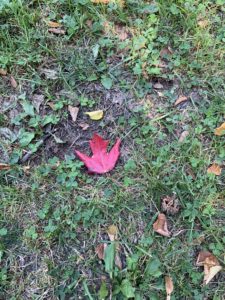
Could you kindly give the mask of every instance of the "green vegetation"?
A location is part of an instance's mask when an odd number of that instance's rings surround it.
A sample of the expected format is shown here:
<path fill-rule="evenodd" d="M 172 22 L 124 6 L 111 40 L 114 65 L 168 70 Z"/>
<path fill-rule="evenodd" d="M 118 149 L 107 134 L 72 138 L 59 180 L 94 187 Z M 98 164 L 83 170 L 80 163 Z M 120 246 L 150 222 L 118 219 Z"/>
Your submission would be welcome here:
<path fill-rule="evenodd" d="M 108 4 L 95 4 L 88 0 L 2 0 L 0 4 L 0 70 L 8 73 L 0 78 L 0 163 L 10 164 L 10 170 L 0 170 L 0 299 L 111 299 L 115 300 L 132 299 L 166 300 L 165 274 L 173 278 L 174 290 L 170 299 L 222 300 L 224 296 L 224 271 L 219 272 L 208 285 L 203 285 L 203 268 L 195 266 L 199 250 L 209 250 L 224 268 L 225 224 L 224 201 L 225 197 L 224 180 L 225 136 L 216 136 L 213 131 L 224 122 L 225 111 L 224 84 L 225 73 L 224 50 L 225 34 L 223 21 L 225 0 L 204 1 L 192 0 L 145 1 L 140 0 L 114 1 Z M 74 156 L 74 149 L 88 153 L 88 142 L 95 131 L 110 140 L 112 146 L 117 136 L 122 139 L 121 156 L 116 168 L 111 172 L 102 176 L 88 174 L 82 163 Z M 171 237 L 161 236 L 153 231 L 153 224 L 162 210 L 161 203 L 166 196 L 176 197 L 180 211 L 175 214 L 166 213 Z M 83 112 L 104 109 L 104 118 L 100 121 L 91 121 Z M 118 227 L 118 241 L 110 243 L 106 229 L 113 224 Z M 98 258 L 95 249 L 101 243 L 107 244 L 104 262 Z M 78 121 L 73 122 L 68 111 L 68 105 L 79 107 Z M 214 162 L 222 168 L 221 175 L 208 174 L 207 170 Z M 118 244 L 122 268 L 118 267 L 114 262 Z M 177 106 L 173 104 L 183 94 L 188 98 Z M 49 21 L 57 22 L 59 27 L 51 28 Z M 180 137 L 184 131 L 187 135 L 182 142 Z M 15 79 L 17 86 L 13 84 L 11 76 Z"/>

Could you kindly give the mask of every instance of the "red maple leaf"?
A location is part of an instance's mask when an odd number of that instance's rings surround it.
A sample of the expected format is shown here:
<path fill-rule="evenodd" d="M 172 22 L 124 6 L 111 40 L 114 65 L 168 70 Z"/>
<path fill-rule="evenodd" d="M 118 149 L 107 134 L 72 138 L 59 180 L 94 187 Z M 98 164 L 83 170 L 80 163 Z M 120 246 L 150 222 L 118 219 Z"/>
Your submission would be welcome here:
<path fill-rule="evenodd" d="M 85 165 L 91 173 L 103 174 L 113 169 L 120 155 L 119 148 L 121 141 L 122 140 L 118 139 L 117 140 L 115 144 L 112 148 L 110 152 L 107 152 L 107 149 L 109 142 L 108 140 L 104 140 L 102 137 L 97 134 L 94 134 L 93 138 L 89 141 L 90 145 L 93 155 L 94 156 L 90 157 L 76 150 L 75 151 L 76 154 L 79 158 Z"/>

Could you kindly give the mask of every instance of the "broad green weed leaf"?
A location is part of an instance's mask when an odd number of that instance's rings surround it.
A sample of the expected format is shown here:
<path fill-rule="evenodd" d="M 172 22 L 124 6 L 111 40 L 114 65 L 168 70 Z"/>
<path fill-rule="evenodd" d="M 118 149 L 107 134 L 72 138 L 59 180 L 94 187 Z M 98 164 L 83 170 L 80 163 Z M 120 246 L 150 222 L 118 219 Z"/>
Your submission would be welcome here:
<path fill-rule="evenodd" d="M 111 89 L 113 83 L 111 78 L 107 77 L 102 77 L 101 82 L 103 86 L 107 89 Z"/>
<path fill-rule="evenodd" d="M 135 288 L 131 286 L 133 285 L 131 283 L 128 279 L 124 279 L 121 284 L 121 291 L 125 297 L 129 298 L 127 299 L 131 298 L 135 297 L 134 291 L 135 293 Z"/>

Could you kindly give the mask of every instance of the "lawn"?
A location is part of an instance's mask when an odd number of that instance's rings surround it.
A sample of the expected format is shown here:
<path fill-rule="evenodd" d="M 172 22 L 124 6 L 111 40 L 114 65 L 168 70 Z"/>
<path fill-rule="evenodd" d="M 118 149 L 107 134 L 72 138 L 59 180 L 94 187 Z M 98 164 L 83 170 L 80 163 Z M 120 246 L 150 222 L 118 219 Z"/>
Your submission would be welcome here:
<path fill-rule="evenodd" d="M 0 294 L 0 300 L 28 299 L 43 300 L 69 299 L 100 300 L 106 299 L 119 300 L 133 299 L 138 300 L 223 300 L 225 296 L 224 256 L 225 242 L 225 67 L 224 0 L 203 1 L 197 0 L 155 0 L 0 0 Z M 89 142 L 96 133 L 109 141 L 109 151 L 119 138 L 121 142 L 119 159 L 109 172 L 102 174 L 90 172 L 74 151 L 92 155 Z"/>

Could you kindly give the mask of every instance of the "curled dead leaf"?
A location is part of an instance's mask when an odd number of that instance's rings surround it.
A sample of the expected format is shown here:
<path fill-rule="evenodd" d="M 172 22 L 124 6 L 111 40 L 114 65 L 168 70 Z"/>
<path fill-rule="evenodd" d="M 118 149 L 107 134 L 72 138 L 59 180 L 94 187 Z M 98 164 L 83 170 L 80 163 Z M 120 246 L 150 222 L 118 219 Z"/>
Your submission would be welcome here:
<path fill-rule="evenodd" d="M 198 256 L 197 258 L 196 265 L 199 266 L 204 266 L 204 282 L 203 282 L 205 285 L 209 283 L 215 276 L 218 272 L 222 270 L 222 268 L 219 263 L 218 259 L 211 253 L 207 251 L 201 251 Z"/>
<path fill-rule="evenodd" d="M 182 132 L 179 138 L 178 142 L 181 143 L 184 141 L 189 134 L 189 131 L 186 131 L 186 130 Z"/>
<path fill-rule="evenodd" d="M 10 77 L 10 81 L 11 85 L 13 88 L 17 88 L 18 85 L 14 77 L 11 75 Z"/>
<path fill-rule="evenodd" d="M 187 97 L 183 95 L 182 95 L 178 97 L 174 104 L 176 106 L 181 103 L 188 100 L 188 97 Z"/>
<path fill-rule="evenodd" d="M 83 129 L 81 130 L 85 130 L 84 131 L 88 129 L 90 127 L 89 124 L 85 123 L 79 123 L 78 125 Z"/>
<path fill-rule="evenodd" d="M 156 89 L 163 89 L 163 85 L 160 83 L 156 83 L 152 86 Z"/>
<path fill-rule="evenodd" d="M 158 218 L 154 224 L 153 225 L 153 230 L 161 235 L 166 237 L 170 237 L 171 233 L 169 232 L 167 224 L 167 220 L 165 214 L 161 213 L 158 216 Z"/>
<path fill-rule="evenodd" d="M 172 298 L 170 297 L 174 289 L 172 278 L 168 276 L 165 276 L 165 285 L 167 296 L 167 298 L 165 299 L 169 300 Z"/>
<path fill-rule="evenodd" d="M 209 174 L 213 174 L 217 176 L 221 175 L 222 169 L 218 164 L 214 163 L 207 169 L 207 173 Z"/>
<path fill-rule="evenodd" d="M 179 210 L 179 202 L 177 198 L 176 199 L 176 195 L 172 195 L 174 196 L 165 196 L 162 200 L 162 210 L 168 213 L 172 214 L 176 214 Z"/>
<path fill-rule="evenodd" d="M 51 21 L 49 21 L 48 24 L 49 27 L 53 28 L 57 28 L 61 27 L 61 24 L 57 22 Z"/>
<path fill-rule="evenodd" d="M 107 231 L 110 241 L 114 241 L 117 240 L 118 234 L 118 230 L 117 226 L 113 225 L 110 225 L 107 230 Z"/>
<path fill-rule="evenodd" d="M 4 163 L 0 163 L 0 170 L 8 170 L 12 167 L 9 165 Z"/>
<path fill-rule="evenodd" d="M 58 28 L 50 28 L 47 30 L 51 33 L 62 35 L 64 35 L 66 33 L 65 30 Z"/>
<path fill-rule="evenodd" d="M 77 117 L 79 110 L 79 108 L 78 107 L 74 107 L 70 105 L 69 104 L 68 109 L 69 111 L 72 119 L 74 123 L 77 119 Z"/>
<path fill-rule="evenodd" d="M 0 68 L 0 75 L 2 76 L 6 76 L 7 74 L 7 70 Z"/>
<path fill-rule="evenodd" d="M 220 125 L 219 127 L 215 129 L 214 134 L 218 136 L 221 136 L 225 134 L 225 121 L 222 125 L 221 123 L 221 127 Z"/>

